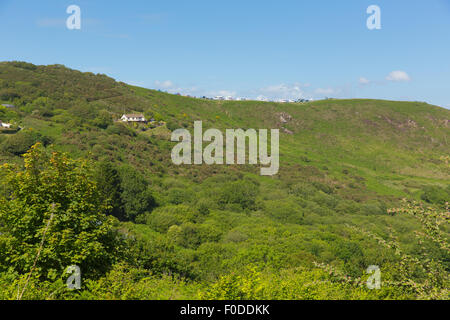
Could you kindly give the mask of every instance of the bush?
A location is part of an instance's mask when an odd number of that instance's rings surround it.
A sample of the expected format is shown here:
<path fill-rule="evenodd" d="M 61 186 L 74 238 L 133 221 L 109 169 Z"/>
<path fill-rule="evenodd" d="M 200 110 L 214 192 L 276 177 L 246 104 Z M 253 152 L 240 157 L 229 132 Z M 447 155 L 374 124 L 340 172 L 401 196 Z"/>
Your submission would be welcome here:
<path fill-rule="evenodd" d="M 126 217 L 125 213 L 124 204 L 122 198 L 122 194 L 123 192 L 121 184 L 122 184 L 120 176 L 117 170 L 111 163 L 107 162 L 101 162 L 98 166 L 96 172 L 96 180 L 99 191 L 102 198 L 108 205 L 108 209 L 106 210 L 106 214 L 111 215 L 121 220 L 125 220 Z"/>
<path fill-rule="evenodd" d="M 171 131 L 172 131 L 176 130 L 180 128 L 180 125 L 174 121 L 169 121 L 166 123 L 166 127 Z"/>
<path fill-rule="evenodd" d="M 301 207 L 291 200 L 273 200 L 265 202 L 265 211 L 272 217 L 283 223 L 290 223 L 301 224 L 304 218 L 304 214 Z"/>
<path fill-rule="evenodd" d="M 424 187 L 423 192 L 422 196 L 421 194 L 421 199 L 427 202 L 432 204 L 445 205 L 445 203 L 450 201 L 450 184 L 446 189 L 435 186 L 428 186 Z"/>
<path fill-rule="evenodd" d="M 360 209 L 360 213 L 366 215 L 380 215 L 386 213 L 385 209 L 378 204 L 374 203 L 366 203 L 362 204 Z"/>
<path fill-rule="evenodd" d="M 234 181 L 236 182 L 227 183 L 220 192 L 219 195 L 218 203 L 221 208 L 224 208 L 228 205 L 236 205 L 243 209 L 255 209 L 256 199 L 258 192 L 257 187 L 252 183 L 248 181 Z"/>
<path fill-rule="evenodd" d="M 190 203 L 193 198 L 193 193 L 189 190 L 178 188 L 174 188 L 169 190 L 168 197 L 168 202 L 176 205 L 184 203 Z"/>
<path fill-rule="evenodd" d="M 148 183 L 144 177 L 132 167 L 128 166 L 123 168 L 120 173 L 122 193 L 122 201 L 124 205 L 125 216 L 128 221 L 133 221 L 140 215 L 153 209 L 156 205 L 156 203 Z"/>
<path fill-rule="evenodd" d="M 30 70 L 32 71 L 37 69 L 37 66 L 33 64 L 25 62 L 19 61 L 14 61 L 10 63 L 12 64 L 11 65 L 17 68 L 25 69 L 26 70 Z"/>
<path fill-rule="evenodd" d="M 50 138 L 43 136 L 35 131 L 29 130 L 25 130 L 17 133 L 17 134 L 9 136 L 0 146 L 0 149 L 2 152 L 9 153 L 19 156 L 27 152 L 28 149 L 36 143 L 40 142 L 46 145 L 50 144 L 51 142 Z"/>
<path fill-rule="evenodd" d="M 137 135 L 136 134 L 134 130 L 130 128 L 125 124 L 117 122 L 115 122 L 107 127 L 107 133 L 133 137 Z"/>
<path fill-rule="evenodd" d="M 0 90 L 0 100 L 8 101 L 12 101 L 17 98 L 20 98 L 20 94 L 18 93 L 13 89 L 4 89 Z"/>
<path fill-rule="evenodd" d="M 197 215 L 189 206 L 183 205 L 173 205 L 171 206 L 167 206 L 160 208 L 155 209 L 152 213 L 147 213 L 146 218 L 146 223 L 150 226 L 155 230 L 162 233 L 166 232 L 171 226 L 176 225 L 180 225 L 186 222 L 193 222 L 197 221 Z"/>
<path fill-rule="evenodd" d="M 106 129 L 107 127 L 113 123 L 112 117 L 111 116 L 109 112 L 105 110 L 101 110 L 99 113 L 99 115 L 94 119 L 93 124 L 98 127 L 102 129 Z"/>
<path fill-rule="evenodd" d="M 68 266 L 79 265 L 85 277 L 94 277 L 105 273 L 116 259 L 121 257 L 118 239 L 112 227 L 113 221 L 104 215 L 106 207 L 99 199 L 101 198 L 92 177 L 92 166 L 85 162 L 71 160 L 66 155 L 55 152 L 49 157 L 41 146 L 37 145 L 24 155 L 25 165 L 23 169 L 6 165 L 1 167 L 3 193 L 0 196 L 0 269 L 12 269 L 21 274 L 29 272 L 36 257 L 40 254 L 36 272 L 43 279 L 52 278 L 55 274 L 62 273 Z M 40 244 L 45 234 L 45 241 Z"/>
<path fill-rule="evenodd" d="M 211 208 L 213 208 L 215 204 L 212 200 L 203 198 L 197 201 L 197 203 L 196 208 L 200 215 L 208 215 L 210 212 Z"/>
<path fill-rule="evenodd" d="M 298 183 L 289 187 L 289 193 L 299 197 L 306 198 L 308 198 L 314 195 L 317 191 L 314 187 L 305 183 Z"/>

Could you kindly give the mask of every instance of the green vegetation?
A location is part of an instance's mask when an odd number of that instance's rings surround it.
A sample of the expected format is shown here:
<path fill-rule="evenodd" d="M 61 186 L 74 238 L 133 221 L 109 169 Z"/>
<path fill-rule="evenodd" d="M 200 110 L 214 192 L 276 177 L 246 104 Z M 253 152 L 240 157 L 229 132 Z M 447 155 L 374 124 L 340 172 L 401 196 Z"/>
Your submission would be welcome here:
<path fill-rule="evenodd" d="M 106 76 L 74 71 L 59 65 L 37 66 L 23 62 L 2 62 L 0 66 L 0 102 L 14 104 L 16 108 L 0 109 L 0 120 L 20 126 L 21 130 L 7 134 L 0 131 L 0 283 L 0 299 L 17 299 L 19 289 L 24 291 L 22 299 L 449 299 L 449 201 L 450 197 L 449 132 L 450 111 L 423 103 L 368 100 L 331 100 L 298 104 L 282 104 L 252 101 L 212 101 L 178 96 L 119 83 Z M 173 165 L 169 156 L 174 143 L 170 142 L 170 130 L 183 127 L 191 130 L 195 120 L 202 120 L 204 128 L 280 128 L 280 172 L 274 177 L 260 176 L 258 166 Z M 166 124 L 155 128 L 149 125 L 115 122 L 124 113 L 142 113 Z M 69 291 L 66 286 L 66 267 L 77 265 L 82 269 L 82 290 Z M 365 286 L 369 265 L 380 265 L 382 281 L 381 290 L 370 290 Z"/>

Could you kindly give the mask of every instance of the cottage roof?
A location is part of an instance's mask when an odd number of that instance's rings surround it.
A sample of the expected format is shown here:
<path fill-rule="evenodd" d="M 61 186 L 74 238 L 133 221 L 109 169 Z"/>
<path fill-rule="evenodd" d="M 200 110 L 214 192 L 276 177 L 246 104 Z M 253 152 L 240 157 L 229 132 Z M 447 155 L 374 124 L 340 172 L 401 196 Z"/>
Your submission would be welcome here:
<path fill-rule="evenodd" d="M 145 116 L 142 114 L 124 114 L 125 117 L 130 118 L 142 118 Z"/>

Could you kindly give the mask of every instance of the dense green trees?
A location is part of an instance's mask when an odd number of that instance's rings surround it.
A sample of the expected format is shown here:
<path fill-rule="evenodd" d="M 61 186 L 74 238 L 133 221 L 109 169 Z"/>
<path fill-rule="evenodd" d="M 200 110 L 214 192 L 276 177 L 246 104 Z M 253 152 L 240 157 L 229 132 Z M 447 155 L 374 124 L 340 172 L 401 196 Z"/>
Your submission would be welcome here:
<path fill-rule="evenodd" d="M 102 200 L 109 205 L 105 212 L 107 215 L 111 215 L 121 220 L 125 220 L 126 216 L 122 195 L 123 191 L 121 178 L 116 168 L 109 162 L 104 161 L 99 163 L 95 175 L 98 190 Z"/>
<path fill-rule="evenodd" d="M 121 197 L 124 204 L 124 210 L 126 219 L 133 221 L 140 215 L 152 210 L 156 204 L 152 192 L 146 179 L 138 172 L 129 166 L 122 168 L 120 173 L 121 177 L 121 183 L 122 193 Z"/>
<path fill-rule="evenodd" d="M 133 221 L 141 215 L 151 211 L 157 205 L 147 180 L 138 172 L 132 167 L 126 166 L 118 170 L 112 163 L 105 161 L 101 161 L 97 167 L 95 175 L 98 189 L 102 198 L 108 203 L 109 207 L 106 211 L 106 214 L 114 216 L 122 221 Z"/>
<path fill-rule="evenodd" d="M 94 120 L 93 124 L 98 127 L 102 129 L 106 129 L 107 127 L 113 123 L 112 115 L 106 110 L 102 109 L 104 110 L 100 110 L 97 117 Z"/>
<path fill-rule="evenodd" d="M 435 186 L 426 186 L 423 190 L 423 194 L 421 195 L 421 199 L 429 203 L 433 204 L 437 204 L 443 206 L 447 203 L 450 202 L 450 185 L 448 185 L 447 188 L 443 188 Z"/>
<path fill-rule="evenodd" d="M 19 156 L 23 154 L 33 145 L 38 142 L 40 142 L 44 145 L 47 145 L 51 143 L 51 139 L 45 136 L 43 136 L 38 132 L 31 129 L 27 129 L 19 132 L 9 137 L 5 140 L 3 142 L 0 146 L 0 150 L 5 153 L 9 153 L 14 155 Z"/>
<path fill-rule="evenodd" d="M 0 202 L 0 267 L 3 272 L 10 269 L 22 274 L 30 271 L 38 253 L 40 258 L 35 272 L 45 279 L 60 275 L 69 265 L 79 265 L 86 277 L 94 277 L 105 273 L 120 256 L 120 247 L 116 233 L 112 227 L 112 220 L 104 215 L 109 206 L 104 203 L 93 180 L 91 167 L 86 163 L 70 160 L 65 154 L 55 153 L 49 155 L 38 143 L 24 156 L 25 164 L 23 169 L 4 164 L 1 169 L 2 187 Z M 41 251 L 40 246 L 45 231 L 46 236 Z"/>
<path fill-rule="evenodd" d="M 222 190 L 218 196 L 218 203 L 222 209 L 228 206 L 236 206 L 242 209 L 254 209 L 256 202 L 256 196 L 258 192 L 258 187 L 254 182 L 248 181 L 237 181 L 228 183 L 222 186 Z"/>
<path fill-rule="evenodd" d="M 12 101 L 18 98 L 20 98 L 20 95 L 16 90 L 12 89 L 1 89 L 0 92 L 0 99 L 3 100 L 8 101 Z"/>

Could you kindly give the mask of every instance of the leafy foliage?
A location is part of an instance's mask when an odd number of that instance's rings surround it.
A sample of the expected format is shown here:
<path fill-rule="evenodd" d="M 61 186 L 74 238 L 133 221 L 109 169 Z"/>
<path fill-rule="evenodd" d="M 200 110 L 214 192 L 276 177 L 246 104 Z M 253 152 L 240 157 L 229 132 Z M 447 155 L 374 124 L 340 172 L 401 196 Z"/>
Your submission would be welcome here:
<path fill-rule="evenodd" d="M 3 269 L 8 267 L 20 273 L 27 273 L 31 268 L 43 235 L 44 227 L 53 215 L 39 261 L 38 272 L 43 278 L 51 278 L 61 273 L 70 265 L 79 265 L 87 277 L 94 277 L 107 271 L 114 261 L 120 257 L 119 245 L 112 227 L 112 220 L 103 214 L 107 208 L 100 200 L 99 194 L 86 162 L 78 162 L 71 160 L 64 154 L 54 153 L 49 157 L 38 143 L 24 156 L 25 162 L 24 170 L 8 165 L 2 166 L 2 178 L 6 183 L 0 199 L 0 226 L 1 230 L 0 241 L 2 249 L 0 255 L 0 265 Z"/>
<path fill-rule="evenodd" d="M 121 172 L 121 184 L 122 192 L 121 196 L 124 206 L 126 219 L 133 221 L 139 215 L 152 210 L 155 205 L 155 201 L 147 182 L 140 173 L 129 167 L 125 167 Z"/>

